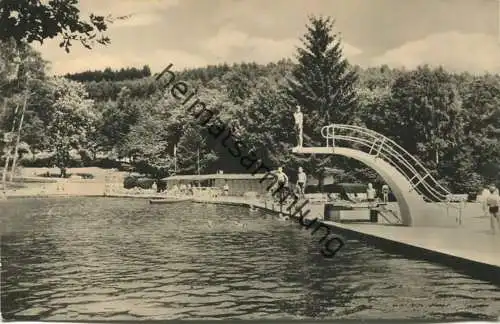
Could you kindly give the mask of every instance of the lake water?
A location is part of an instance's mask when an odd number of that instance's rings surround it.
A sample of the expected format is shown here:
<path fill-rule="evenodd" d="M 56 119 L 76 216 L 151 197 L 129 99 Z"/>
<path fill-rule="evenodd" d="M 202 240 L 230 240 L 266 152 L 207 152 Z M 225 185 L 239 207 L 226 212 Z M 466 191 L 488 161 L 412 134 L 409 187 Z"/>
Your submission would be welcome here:
<path fill-rule="evenodd" d="M 182 203 L 171 205 L 150 205 L 147 200 L 96 198 L 67 198 L 69 199 L 15 200 L 0 202 L 1 235 L 1 309 L 4 318 L 22 320 L 66 320 L 221 319 L 239 318 L 244 319 L 340 319 L 480 319 L 497 318 L 500 314 L 500 287 L 465 276 L 443 266 L 412 260 L 386 253 L 350 239 L 334 259 L 324 259 L 320 253 L 319 232 L 311 237 L 311 232 L 294 223 L 280 221 L 272 216 L 235 207 Z"/>

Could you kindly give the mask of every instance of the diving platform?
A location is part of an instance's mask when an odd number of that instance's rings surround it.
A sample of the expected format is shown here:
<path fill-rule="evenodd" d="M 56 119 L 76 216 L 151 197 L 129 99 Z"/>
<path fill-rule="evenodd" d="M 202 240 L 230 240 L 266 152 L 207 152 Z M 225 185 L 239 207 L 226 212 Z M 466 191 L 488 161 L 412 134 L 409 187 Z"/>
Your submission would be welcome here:
<path fill-rule="evenodd" d="M 343 156 L 354 159 L 366 165 L 378 173 L 391 189 L 399 205 L 401 220 L 401 224 L 407 226 L 458 226 L 461 222 L 463 204 L 457 204 L 450 201 L 452 193 L 437 181 L 421 162 L 392 140 L 372 130 L 357 126 L 340 124 L 332 124 L 322 128 L 321 134 L 325 140 L 325 146 L 317 147 L 296 147 L 291 150 L 296 154 L 327 154 Z"/>

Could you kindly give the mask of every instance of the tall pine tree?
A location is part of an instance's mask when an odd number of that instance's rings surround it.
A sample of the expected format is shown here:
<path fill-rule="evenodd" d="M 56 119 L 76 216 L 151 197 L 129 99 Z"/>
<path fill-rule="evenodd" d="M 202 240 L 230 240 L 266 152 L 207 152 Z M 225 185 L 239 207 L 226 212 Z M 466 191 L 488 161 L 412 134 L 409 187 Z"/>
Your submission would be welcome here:
<path fill-rule="evenodd" d="M 289 94 L 293 103 L 301 105 L 305 114 L 311 115 L 310 122 L 306 123 L 309 127 L 320 121 L 319 128 L 330 123 L 344 123 L 349 122 L 349 117 L 357 102 L 354 86 L 357 81 L 357 75 L 343 56 L 341 42 L 338 35 L 333 33 L 333 22 L 332 18 L 310 17 L 310 21 L 307 27 L 307 31 L 302 40 L 304 48 L 298 48 L 298 64 L 292 74 L 293 78 L 289 83 Z"/>
<path fill-rule="evenodd" d="M 294 105 L 300 105 L 304 116 L 304 146 L 324 146 L 326 142 L 321 135 L 321 128 L 332 123 L 349 123 L 357 104 L 357 98 L 355 90 L 355 85 L 357 81 L 357 75 L 343 55 L 342 46 L 339 35 L 333 33 L 334 22 L 332 18 L 318 17 L 311 16 L 307 26 L 307 31 L 302 40 L 303 48 L 299 48 L 297 55 L 298 62 L 289 81 L 287 92 L 290 106 L 290 114 L 294 113 Z M 321 181 L 325 175 L 326 168 L 334 166 L 332 157 L 322 157 L 310 156 L 304 166 L 310 173 Z"/>

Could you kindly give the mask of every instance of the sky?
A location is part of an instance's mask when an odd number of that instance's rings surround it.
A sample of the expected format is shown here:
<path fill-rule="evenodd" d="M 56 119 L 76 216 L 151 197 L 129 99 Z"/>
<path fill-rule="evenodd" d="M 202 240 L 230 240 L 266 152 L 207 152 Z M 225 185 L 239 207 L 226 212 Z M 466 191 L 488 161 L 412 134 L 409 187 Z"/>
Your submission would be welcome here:
<path fill-rule="evenodd" d="M 91 13 L 116 16 L 133 14 L 131 18 L 111 24 L 107 33 L 112 43 L 106 47 L 98 46 L 91 50 L 75 45 L 69 54 L 58 46 L 59 40 L 49 40 L 35 47 L 42 52 L 44 58 L 52 62 L 52 73 L 60 74 L 107 68 L 140 67 L 147 64 L 157 73 L 170 63 L 177 69 L 206 66 L 210 64 L 248 62 L 267 63 L 286 58 L 294 58 L 300 39 L 305 33 L 309 15 L 330 16 L 335 19 L 335 31 L 341 38 L 344 56 L 352 63 L 366 67 L 386 64 L 392 67 L 405 67 L 410 69 L 422 64 L 441 65 L 450 70 L 460 71 L 500 73 L 500 0 L 80 0 L 80 8 L 83 14 Z"/>

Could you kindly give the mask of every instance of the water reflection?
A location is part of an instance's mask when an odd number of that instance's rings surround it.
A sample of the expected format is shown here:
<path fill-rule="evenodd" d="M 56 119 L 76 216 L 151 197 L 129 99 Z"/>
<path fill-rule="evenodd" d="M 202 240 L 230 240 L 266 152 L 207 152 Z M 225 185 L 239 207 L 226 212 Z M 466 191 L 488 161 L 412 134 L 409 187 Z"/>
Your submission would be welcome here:
<path fill-rule="evenodd" d="M 1 202 L 2 264 L 2 313 L 5 318 L 23 320 L 187 319 L 235 318 L 254 319 L 289 318 L 354 318 L 358 319 L 395 318 L 472 319 L 492 318 L 500 312 L 500 288 L 458 274 L 449 269 L 424 262 L 410 261 L 385 253 L 356 241 L 347 241 L 346 246 L 332 259 L 323 258 L 318 249 L 318 238 L 297 224 L 282 222 L 258 212 L 250 212 L 245 208 L 196 204 L 152 205 L 142 200 L 96 199 L 61 199 L 11 201 Z"/>

